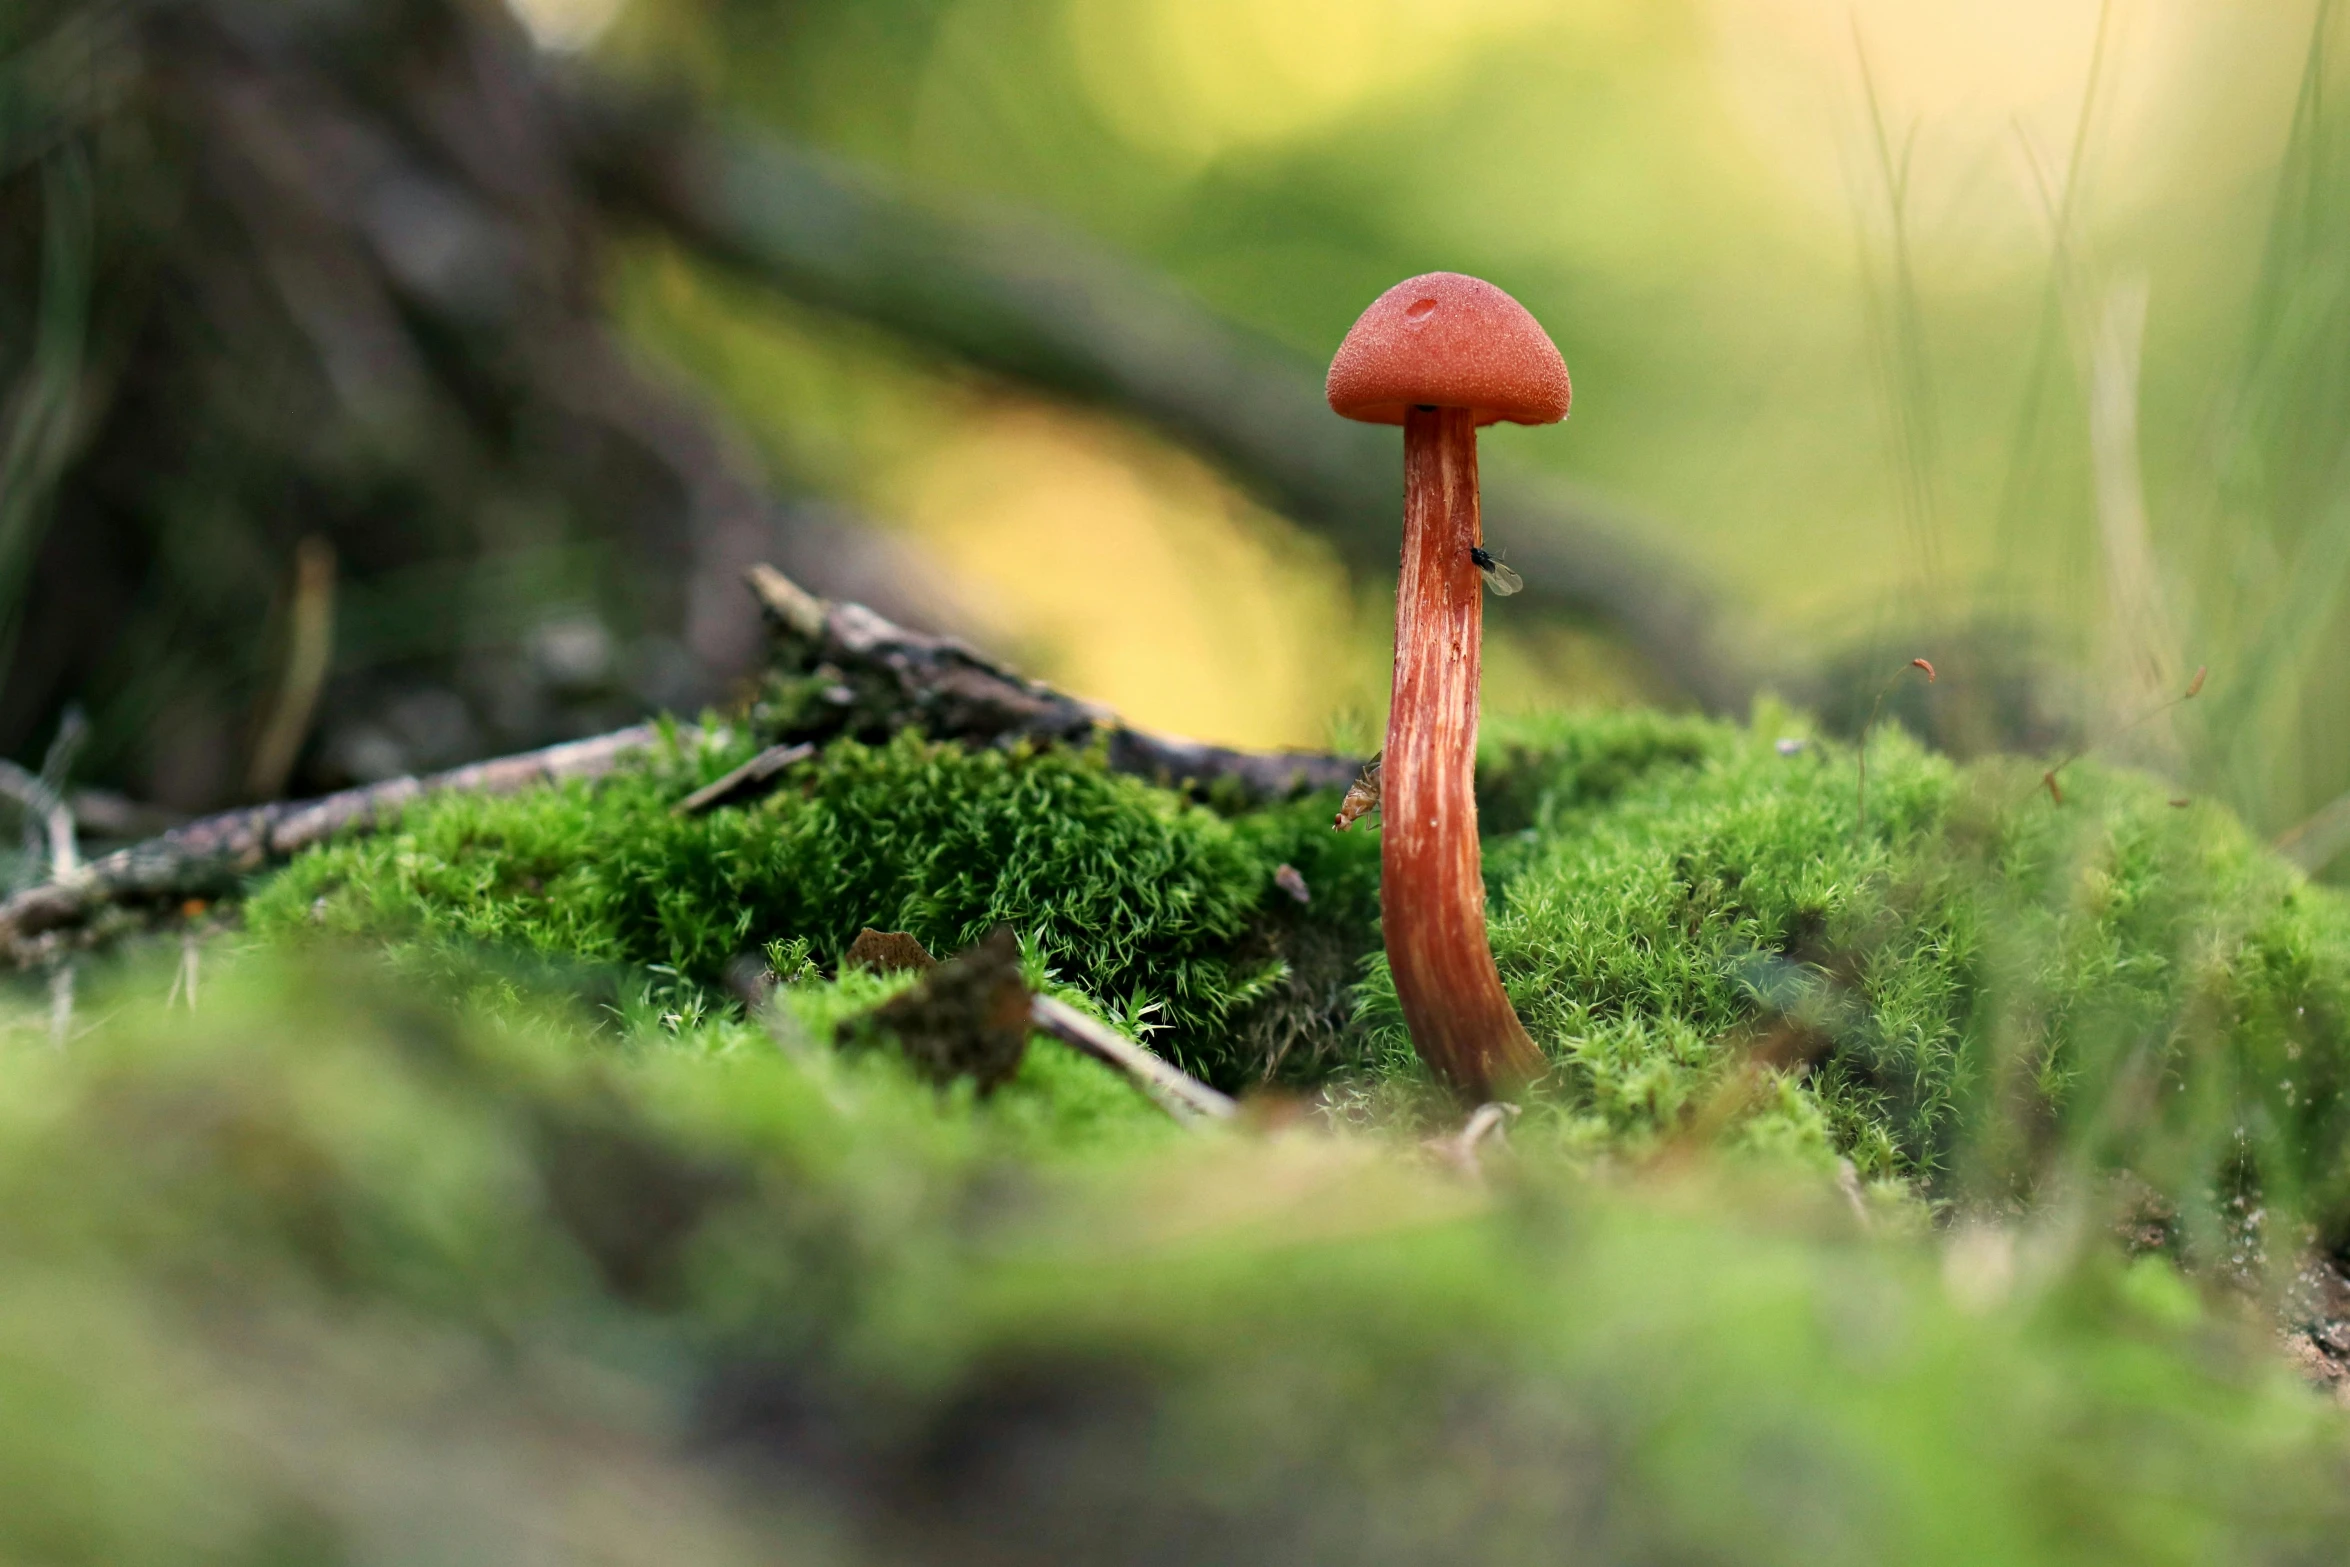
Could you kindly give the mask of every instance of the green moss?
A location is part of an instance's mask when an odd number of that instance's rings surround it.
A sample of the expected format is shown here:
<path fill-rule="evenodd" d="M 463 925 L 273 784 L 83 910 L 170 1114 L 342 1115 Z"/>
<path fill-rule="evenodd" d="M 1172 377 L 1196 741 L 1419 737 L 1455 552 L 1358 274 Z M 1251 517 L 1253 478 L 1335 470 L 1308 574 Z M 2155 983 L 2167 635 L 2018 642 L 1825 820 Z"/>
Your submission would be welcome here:
<path fill-rule="evenodd" d="M 371 963 L 268 962 L 213 957 L 200 1012 L 164 1006 L 161 969 L 89 977 L 90 1029 L 69 1053 L 17 1050 L 0 1090 L 0 1558 L 64 1564 L 519 1560 L 564 1541 L 609 1562 L 1190 1560 L 1248 1563 L 1569 1560 L 1860 1563 L 2320 1561 L 2350 1531 L 2341 1422 L 2163 1264 L 2044 1252 L 2007 1298 L 1952 1295 L 1933 1243 L 1865 1237 L 1831 1200 L 1751 1166 L 1731 1180 L 1588 1184 L 1545 1157 L 1491 1158 L 1485 1191 L 1361 1138 L 1068 1138 L 1066 1121 L 931 1091 L 886 1057 L 778 1047 L 738 1021 L 624 1023 L 517 985 L 496 1001 L 443 1006 Z M 803 981 L 791 1003 L 811 1028 L 888 987 L 860 977 L 839 988 Z"/>
<path fill-rule="evenodd" d="M 2325 1218 L 2350 1214 L 2350 910 L 2273 859 L 2221 809 L 2174 803 L 2150 778 L 2077 763 L 2057 804 L 2030 763 L 1952 764 L 1887 728 L 1872 741 L 1865 828 L 1854 755 L 1772 711 L 1747 728 L 1653 713 L 1570 715 L 1494 727 L 1481 766 L 1494 947 L 1506 985 L 1556 1068 L 1535 1121 L 1571 1147 L 1636 1153 L 1695 1136 L 1857 1169 L 1941 1194 L 2006 1198 L 2080 1168 L 2129 1167 L 2178 1204 L 2252 1191 Z M 669 804 L 742 757 L 747 740 L 675 747 L 616 779 L 511 799 L 428 801 L 397 832 L 312 854 L 259 890 L 252 926 L 273 942 L 323 932 L 393 941 L 414 956 L 494 943 L 637 975 L 638 1005 L 695 1015 L 736 956 L 790 940 L 825 964 L 866 924 L 908 930 L 944 951 L 1009 921 L 1065 984 L 1226 1086 L 1352 1077 L 1354 1103 L 1410 1102 L 1422 1082 L 1376 947 L 1377 837 L 1329 831 L 1327 800 L 1215 813 L 1067 752 L 972 752 L 906 737 L 881 747 L 835 743 L 766 802 L 681 819 Z M 1274 885 L 1279 864 L 1302 871 L 1313 899 L 1301 907 Z M 2218 1246 L 2218 1206 L 2190 1219 Z"/>
<path fill-rule="evenodd" d="M 2001 759 L 1960 767 L 1889 731 L 1872 742 L 1865 832 L 1852 752 L 1812 742 L 1781 748 L 1788 717 L 1774 713 L 1750 730 L 1628 717 L 1569 727 L 1546 746 L 1506 734 L 1494 749 L 1520 830 L 1488 840 L 1493 942 L 1506 987 L 1558 1068 L 1550 1094 L 1570 1138 L 1608 1146 L 1647 1146 L 1694 1125 L 1734 1124 L 1744 1138 L 1851 1157 L 1864 1173 L 1944 1183 L 1969 1173 L 2003 1191 L 2079 1162 L 2127 1164 L 2173 1194 L 2253 1180 L 2273 1198 L 2334 1215 L 2350 1208 L 2350 906 L 2270 856 L 2224 809 L 2175 799 L 2155 779 L 2085 764 L 2069 768 L 2059 806 L 2031 764 Z M 1409 1046 L 1381 963 L 1363 986 L 1363 1023 L 1392 1071 L 1410 1072 Z"/>
<path fill-rule="evenodd" d="M 253 929 L 272 940 L 322 933 L 434 945 L 500 943 L 567 960 L 663 967 L 700 986 L 717 987 L 731 962 L 779 940 L 800 940 L 829 965 L 864 926 L 909 931 L 938 952 L 955 950 L 1008 922 L 1070 981 L 1137 1022 L 1167 1029 L 1166 1045 L 1196 1067 L 1231 1082 L 1245 1071 L 1219 1031 L 1273 991 L 1287 972 L 1269 930 L 1278 865 L 1298 861 L 1324 889 L 1325 924 L 1348 917 L 1366 933 L 1377 847 L 1321 832 L 1332 805 L 1312 801 L 1232 821 L 1067 751 L 971 751 L 906 736 L 879 748 L 836 741 L 764 802 L 684 818 L 670 804 L 748 756 L 742 737 L 666 747 L 650 764 L 605 781 L 499 799 L 449 797 L 414 808 L 401 830 L 312 853 L 263 887 L 248 906 Z"/>

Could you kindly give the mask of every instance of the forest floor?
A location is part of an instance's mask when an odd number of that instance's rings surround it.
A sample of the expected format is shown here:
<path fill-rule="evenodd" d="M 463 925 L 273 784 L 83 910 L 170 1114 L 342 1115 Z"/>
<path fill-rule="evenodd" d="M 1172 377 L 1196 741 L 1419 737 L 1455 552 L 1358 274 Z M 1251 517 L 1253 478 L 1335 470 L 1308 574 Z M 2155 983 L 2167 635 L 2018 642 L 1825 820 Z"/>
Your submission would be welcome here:
<path fill-rule="evenodd" d="M 2350 1533 L 2350 1429 L 2305 1378 L 2338 1383 L 2350 1300 L 2334 1258 L 2350 1208 L 2350 904 L 2276 860 L 2223 810 L 2126 771 L 2078 764 L 2056 800 L 2033 763 L 1948 761 L 1889 731 L 1871 742 L 1864 820 L 1853 751 L 1768 708 L 1749 726 L 1646 713 L 1568 715 L 1498 728 L 1480 763 L 1493 943 L 1506 986 L 1553 1068 L 1516 1113 L 1470 1119 L 1412 1057 L 1378 948 L 1377 837 L 1330 830 L 1335 795 L 1219 808 L 1110 770 L 1098 750 L 839 740 L 811 748 L 765 796 L 692 813 L 674 808 L 761 750 L 743 725 L 681 729 L 603 780 L 416 802 L 392 829 L 314 848 L 193 929 L 84 960 L 63 1050 L 50 991 L 25 991 L 0 1122 L 0 1390 L 0 1545 L 16 1560 L 509 1560 L 550 1551 L 613 1561 L 2335 1561 Z M 997 1053 L 931 1049 L 882 1006 L 938 976 L 843 961 L 868 926 L 951 955 L 1008 926 L 1011 984 L 1055 998 L 1242 1102 L 1235 1118 L 1178 1120 L 1111 1068 L 1021 1026 Z"/>

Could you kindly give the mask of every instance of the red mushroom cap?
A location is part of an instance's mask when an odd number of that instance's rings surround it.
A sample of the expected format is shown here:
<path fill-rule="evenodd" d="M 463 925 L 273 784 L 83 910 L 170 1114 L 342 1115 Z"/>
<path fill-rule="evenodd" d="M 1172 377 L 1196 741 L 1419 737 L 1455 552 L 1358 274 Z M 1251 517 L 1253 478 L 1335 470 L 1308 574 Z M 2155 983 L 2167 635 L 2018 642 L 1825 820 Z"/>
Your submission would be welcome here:
<path fill-rule="evenodd" d="M 1573 389 L 1560 352 L 1528 311 L 1502 289 L 1477 278 L 1439 271 L 1410 279 L 1385 291 L 1360 317 L 1334 356 L 1327 382 L 1327 398 L 1334 412 L 1357 421 L 1401 425 L 1412 405 L 1469 408 L 1480 426 L 1504 420 L 1522 424 L 1547 424 L 1567 417 Z"/>

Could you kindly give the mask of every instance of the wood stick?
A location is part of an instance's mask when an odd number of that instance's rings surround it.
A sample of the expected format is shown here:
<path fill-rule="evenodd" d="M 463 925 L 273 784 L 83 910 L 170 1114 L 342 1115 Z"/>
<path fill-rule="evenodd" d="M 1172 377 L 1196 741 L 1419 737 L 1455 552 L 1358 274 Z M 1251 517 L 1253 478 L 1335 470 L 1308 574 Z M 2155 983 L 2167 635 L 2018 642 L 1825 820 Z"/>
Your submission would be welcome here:
<path fill-rule="evenodd" d="M 671 807 L 673 815 L 694 815 L 757 796 L 773 785 L 782 772 L 814 756 L 816 748 L 812 744 L 802 742 L 768 747 L 750 760 Z"/>
<path fill-rule="evenodd" d="M 2324 869 L 2350 845 L 2350 793 L 2334 799 L 2302 822 L 2277 837 L 2271 845 L 2276 852 L 2313 876 Z"/>
<path fill-rule="evenodd" d="M 1231 1119 L 1238 1111 L 1235 1101 L 1065 1003 L 1045 995 L 1032 996 L 1030 1020 L 1033 1027 L 1122 1072 L 1179 1121 Z"/>
<path fill-rule="evenodd" d="M 52 878 L 69 878 L 78 873 L 80 864 L 75 817 L 71 807 L 46 781 L 16 764 L 0 759 L 0 794 L 15 800 L 24 810 L 41 818 L 47 834 Z"/>
<path fill-rule="evenodd" d="M 1081 744 L 1104 739 L 1110 767 L 1172 787 L 1222 785 L 1251 800 L 1281 799 L 1316 790 L 1346 788 L 1358 774 L 1359 762 L 1323 753 L 1242 751 L 1129 727 L 1108 710 L 1019 675 L 955 638 L 925 634 L 896 625 L 863 605 L 820 600 L 772 566 L 758 565 L 745 575 L 791 661 L 839 674 L 840 730 L 881 735 L 912 726 L 936 736 L 986 743 L 1027 740 Z"/>
<path fill-rule="evenodd" d="M 658 726 L 646 724 L 515 756 L 478 762 L 420 779 L 402 777 L 308 801 L 270 803 L 206 817 L 90 862 L 79 873 L 24 891 L 0 903 L 0 958 L 20 966 L 37 959 L 39 937 L 84 926 L 107 907 L 168 902 L 233 893 L 246 877 L 346 831 L 371 831 L 394 822 L 411 801 L 436 793 L 512 794 L 539 785 L 606 775 L 625 757 L 654 744 Z"/>

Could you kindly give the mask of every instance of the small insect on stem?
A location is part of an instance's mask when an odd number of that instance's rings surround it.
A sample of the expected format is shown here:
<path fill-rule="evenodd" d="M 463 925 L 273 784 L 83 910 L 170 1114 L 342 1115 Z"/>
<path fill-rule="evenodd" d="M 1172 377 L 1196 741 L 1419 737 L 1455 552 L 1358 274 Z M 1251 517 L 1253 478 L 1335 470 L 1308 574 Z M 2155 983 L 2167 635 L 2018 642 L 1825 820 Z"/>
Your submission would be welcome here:
<path fill-rule="evenodd" d="M 1506 597 L 1516 594 L 1524 588 L 1524 581 L 1518 573 L 1480 546 L 1471 546 L 1469 552 L 1472 561 L 1477 566 L 1486 585 L 1497 596 Z"/>
<path fill-rule="evenodd" d="M 1350 830 L 1354 822 L 1364 816 L 1379 810 L 1381 799 L 1381 753 L 1368 760 L 1357 779 L 1346 791 L 1334 822 L 1335 830 Z"/>

